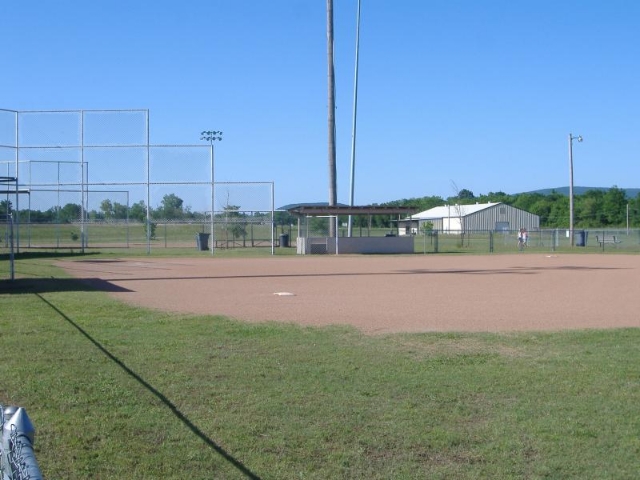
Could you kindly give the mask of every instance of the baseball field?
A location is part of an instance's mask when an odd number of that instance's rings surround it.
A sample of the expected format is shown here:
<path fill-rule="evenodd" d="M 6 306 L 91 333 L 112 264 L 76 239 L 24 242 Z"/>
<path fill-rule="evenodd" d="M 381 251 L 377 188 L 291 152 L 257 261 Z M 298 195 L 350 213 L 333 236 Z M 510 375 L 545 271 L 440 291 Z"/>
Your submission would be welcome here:
<path fill-rule="evenodd" d="M 634 478 L 640 468 L 640 384 L 639 255 L 534 254 L 503 255 L 313 256 L 234 258 L 204 256 L 169 258 L 92 255 L 80 257 L 36 257 L 18 262 L 16 283 L 0 283 L 0 404 L 25 406 L 36 428 L 36 455 L 46 478 Z"/>
<path fill-rule="evenodd" d="M 271 321 L 293 323 L 310 326 L 350 325 L 368 334 L 407 332 L 498 332 L 536 330 L 549 331 L 570 329 L 640 327 L 640 300 L 637 280 L 640 276 L 640 256 L 547 254 L 531 255 L 411 256 L 320 256 L 248 258 L 149 258 L 90 260 L 58 263 L 67 273 L 89 282 L 98 290 L 105 289 L 117 300 L 164 311 L 227 316 L 249 322 Z"/>

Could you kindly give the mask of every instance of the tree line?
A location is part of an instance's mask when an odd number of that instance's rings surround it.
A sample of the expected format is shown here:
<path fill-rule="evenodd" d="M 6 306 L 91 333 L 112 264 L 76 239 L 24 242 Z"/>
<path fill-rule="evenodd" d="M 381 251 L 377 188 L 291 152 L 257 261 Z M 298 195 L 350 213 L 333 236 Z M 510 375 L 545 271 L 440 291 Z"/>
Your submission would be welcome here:
<path fill-rule="evenodd" d="M 377 206 L 402 207 L 414 207 L 418 213 L 442 205 L 460 205 L 480 203 L 503 203 L 539 216 L 541 228 L 568 228 L 570 214 L 569 197 L 553 190 L 550 194 L 534 193 L 523 193 L 511 195 L 501 192 L 492 192 L 475 196 L 471 190 L 461 189 L 455 195 L 445 198 L 438 196 L 429 196 L 404 199 L 373 205 Z M 615 186 L 607 190 L 591 189 L 580 195 L 574 195 L 574 228 L 607 228 L 626 227 L 628 218 L 630 227 L 640 228 L 640 193 L 634 198 L 627 198 L 625 190 Z M 376 215 L 370 216 L 360 215 L 353 217 L 353 225 L 357 227 L 391 228 L 396 218 L 392 218 L 388 215 Z M 286 212 L 276 212 L 276 225 L 284 225 L 297 221 Z M 345 216 L 340 222 L 347 221 Z"/>
<path fill-rule="evenodd" d="M 98 209 L 88 210 L 85 214 L 85 218 L 90 221 L 124 221 L 145 222 L 147 217 L 147 206 L 142 200 L 129 206 L 109 199 L 103 199 Z M 151 218 L 155 220 L 168 220 L 203 221 L 207 219 L 207 214 L 202 212 L 193 212 L 189 206 L 185 206 L 183 199 L 172 193 L 163 196 L 162 200 L 156 208 L 149 208 Z M 82 208 L 80 204 L 68 203 L 63 206 L 54 206 L 44 211 L 31 209 L 20 209 L 20 216 L 23 221 L 28 220 L 33 223 L 71 223 L 79 221 L 82 217 Z M 240 206 L 228 204 L 224 208 L 224 213 L 220 214 L 225 218 L 240 218 L 247 215 L 240 211 Z M 13 211 L 13 206 L 11 200 L 0 200 L 0 216 Z"/>
<path fill-rule="evenodd" d="M 560 228 L 567 227 L 569 222 L 569 197 L 553 191 L 549 194 L 533 193 L 523 193 L 511 195 L 501 192 L 493 192 L 476 196 L 473 192 L 467 189 L 461 189 L 453 196 L 445 198 L 438 196 L 402 199 L 373 206 L 412 207 L 420 211 L 447 204 L 503 203 L 539 216 L 541 228 Z M 605 228 L 626 227 L 628 221 L 630 227 L 640 227 L 640 193 L 634 198 L 627 198 L 625 190 L 615 186 L 607 190 L 593 189 L 579 195 L 574 195 L 574 224 L 576 228 Z M 124 220 L 145 222 L 148 208 L 143 200 L 129 206 L 106 199 L 101 202 L 99 209 L 86 212 L 86 219 L 93 221 L 120 221 Z M 172 193 L 165 195 L 157 208 L 149 208 L 152 219 L 194 221 L 206 221 L 205 213 L 192 211 L 181 198 Z M 30 221 L 34 223 L 71 223 L 81 220 L 81 205 L 72 203 L 61 206 L 55 206 L 45 211 L 33 210 L 20 210 L 21 218 L 25 219 L 24 214 L 28 213 Z M 390 228 L 394 219 L 388 215 L 359 215 L 352 218 L 355 227 Z M 223 217 L 236 223 L 247 215 L 240 211 L 240 206 L 227 205 L 224 209 Z M 274 220 L 277 226 L 295 225 L 298 219 L 287 212 L 277 211 Z M 11 200 L 0 200 L 0 216 L 12 211 Z"/>
<path fill-rule="evenodd" d="M 385 205 L 394 206 L 414 206 L 421 211 L 446 204 L 459 205 L 494 202 L 500 202 L 539 216 L 541 228 L 561 228 L 569 226 L 570 208 L 569 196 L 553 191 L 549 194 L 533 193 L 523 193 L 511 195 L 501 192 L 494 192 L 476 196 L 469 189 L 462 189 L 457 194 L 446 199 L 437 196 L 406 199 L 390 202 Z M 630 227 L 640 227 L 640 193 L 634 198 L 627 198 L 625 190 L 615 186 L 607 190 L 596 189 L 588 190 L 580 195 L 574 195 L 574 224 L 576 228 L 605 228 L 626 227 L 628 218 Z"/>

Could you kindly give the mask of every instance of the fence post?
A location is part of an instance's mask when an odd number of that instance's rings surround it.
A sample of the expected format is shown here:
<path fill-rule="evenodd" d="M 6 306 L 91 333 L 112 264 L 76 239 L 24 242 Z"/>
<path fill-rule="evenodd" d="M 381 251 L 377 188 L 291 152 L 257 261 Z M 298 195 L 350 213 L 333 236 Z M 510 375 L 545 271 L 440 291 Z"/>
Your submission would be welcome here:
<path fill-rule="evenodd" d="M 0 452 L 0 465 L 3 478 L 19 480 L 42 480 L 43 478 L 36 460 L 33 448 L 35 430 L 24 408 L 20 407 L 4 407 L 0 405 L 2 424 L 2 438 Z"/>

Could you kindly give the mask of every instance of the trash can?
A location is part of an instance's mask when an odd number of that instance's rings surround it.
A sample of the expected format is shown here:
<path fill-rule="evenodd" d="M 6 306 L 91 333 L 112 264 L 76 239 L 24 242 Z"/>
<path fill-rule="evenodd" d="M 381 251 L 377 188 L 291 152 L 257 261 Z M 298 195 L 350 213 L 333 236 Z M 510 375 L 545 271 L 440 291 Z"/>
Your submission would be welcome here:
<path fill-rule="evenodd" d="M 203 251 L 207 251 L 209 249 L 208 244 L 208 242 L 210 234 L 208 233 L 200 233 L 196 234 L 196 245 L 198 249 L 199 250 Z"/>
<path fill-rule="evenodd" d="M 574 232 L 574 240 L 575 246 L 581 247 L 585 247 L 586 246 L 587 238 L 587 232 L 584 230 L 579 230 Z"/>
<path fill-rule="evenodd" d="M 282 247 L 289 247 L 289 235 L 287 234 L 281 234 L 279 237 L 279 246 Z"/>

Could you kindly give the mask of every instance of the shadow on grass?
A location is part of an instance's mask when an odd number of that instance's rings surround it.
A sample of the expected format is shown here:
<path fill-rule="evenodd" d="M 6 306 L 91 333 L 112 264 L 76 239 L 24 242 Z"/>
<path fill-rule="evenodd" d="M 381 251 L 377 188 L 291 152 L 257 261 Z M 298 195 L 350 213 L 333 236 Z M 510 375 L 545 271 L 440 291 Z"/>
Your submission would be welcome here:
<path fill-rule="evenodd" d="M 100 254 L 100 252 L 84 252 L 71 250 L 67 251 L 53 250 L 54 251 L 27 250 L 23 250 L 18 253 L 16 252 L 14 256 L 16 260 L 36 259 L 40 258 L 44 259 L 51 258 L 65 258 L 86 257 Z M 9 258 L 8 254 L 1 254 L 0 259 L 6 260 Z"/>
<path fill-rule="evenodd" d="M 13 280 L 0 280 L 0 293 L 27 294 L 32 294 L 52 292 L 77 292 L 92 291 L 115 292 L 130 292 L 130 290 L 116 285 L 108 281 L 97 278 L 89 278 L 80 280 L 73 278 L 20 278 Z"/>
<path fill-rule="evenodd" d="M 164 404 L 172 413 L 176 417 L 207 445 L 219 454 L 232 465 L 248 478 L 253 479 L 260 480 L 260 477 L 255 474 L 210 438 L 192 422 L 166 397 L 159 391 L 127 366 L 124 362 L 119 359 L 103 346 L 81 327 L 51 303 L 41 296 L 36 294 L 40 300 L 50 307 L 100 350 L 105 355 L 150 392 Z"/>

